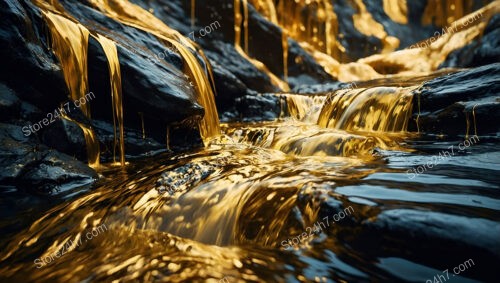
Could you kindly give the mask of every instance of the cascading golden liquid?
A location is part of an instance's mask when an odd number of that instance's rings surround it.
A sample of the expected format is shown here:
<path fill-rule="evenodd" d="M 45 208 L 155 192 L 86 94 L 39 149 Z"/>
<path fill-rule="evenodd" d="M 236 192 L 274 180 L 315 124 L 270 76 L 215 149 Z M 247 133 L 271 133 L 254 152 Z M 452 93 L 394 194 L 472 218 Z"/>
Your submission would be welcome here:
<path fill-rule="evenodd" d="M 42 10 L 52 35 L 52 47 L 56 55 L 61 63 L 66 82 L 70 91 L 71 98 L 75 100 L 85 96 L 88 91 L 87 61 L 88 35 L 92 35 L 99 43 L 103 49 L 108 62 L 110 77 L 112 104 L 114 131 L 114 139 L 113 156 L 115 161 L 117 142 L 117 136 L 119 135 L 120 160 L 121 166 L 125 165 L 124 133 L 120 66 L 116 46 L 114 42 L 96 33 L 90 33 L 88 29 L 79 23 L 70 15 L 69 15 L 59 3 L 55 1 L 49 3 L 35 0 L 35 4 Z M 73 121 L 81 127 L 86 141 L 89 164 L 93 167 L 99 167 L 99 142 L 92 128 L 77 122 L 64 115 L 65 118 Z M 80 106 L 83 113 L 89 118 L 91 117 L 89 103 L 85 103 Z M 116 127 L 118 124 L 118 134 Z"/>
<path fill-rule="evenodd" d="M 295 119 L 305 122 L 316 124 L 321 110 L 325 102 L 326 98 L 325 96 L 319 95 L 312 96 L 295 94 L 285 94 L 281 96 L 285 97 L 286 104 L 286 108 L 289 115 Z"/>
<path fill-rule="evenodd" d="M 288 91 L 290 89 L 287 83 L 280 79 L 275 75 L 271 72 L 268 69 L 263 63 L 251 57 L 242 49 L 241 44 L 241 26 L 243 21 L 243 17 L 241 13 L 241 0 L 234 0 L 234 20 L 235 42 L 235 48 L 238 53 L 247 60 L 251 63 L 258 69 L 262 72 L 269 76 L 272 83 L 279 88 L 284 91 Z M 248 5 L 247 1 L 243 0 L 245 6 Z M 247 34 L 247 31 L 244 32 Z"/>
<path fill-rule="evenodd" d="M 71 99 L 75 101 L 85 96 L 88 92 L 87 61 L 87 50 L 89 31 L 83 26 L 61 15 L 55 14 L 38 2 L 35 2 L 41 9 L 51 34 L 51 41 L 52 49 L 59 61 L 62 67 L 64 77 L 69 90 Z M 86 143 L 88 163 L 90 167 L 98 167 L 100 153 L 99 146 L 99 142 L 95 134 L 91 128 L 80 123 L 77 123 L 83 132 Z M 90 118 L 90 112 L 89 103 L 85 103 L 80 106 L 81 110 L 86 116 Z M 63 115 L 64 118 L 71 120 L 67 115 Z"/>
<path fill-rule="evenodd" d="M 362 88 L 356 89 L 340 90 L 330 94 L 326 100 L 318 120 L 318 126 L 353 131 L 368 131 L 401 132 L 406 131 L 407 127 L 412 111 L 412 103 L 414 87 L 401 88 L 397 87 L 377 87 L 366 89 Z"/>
<path fill-rule="evenodd" d="M 282 48 L 284 52 L 283 56 L 284 62 L 283 66 L 285 81 L 288 75 L 287 64 L 287 57 L 288 42 L 283 38 L 289 36 L 298 41 L 302 48 L 306 51 L 333 77 L 337 77 L 339 64 L 336 59 L 341 59 L 345 49 L 337 40 L 338 30 L 338 24 L 337 17 L 334 11 L 333 6 L 329 0 L 297 1 L 279 1 L 276 6 L 272 0 L 250 0 L 253 6 L 264 16 L 273 23 L 282 28 L 284 34 L 282 34 Z"/>
<path fill-rule="evenodd" d="M 251 0 L 252 4 L 257 7 L 257 10 L 272 22 L 289 31 L 289 36 L 299 41 L 306 42 L 319 51 L 338 58 L 335 47 L 339 45 L 336 41 L 338 30 L 337 18 L 332 5 L 329 0 L 295 1 L 279 1 L 277 8 L 272 1 L 265 1 L 265 3 L 261 0 Z"/>
<path fill-rule="evenodd" d="M 121 78 L 120 65 L 116 46 L 114 42 L 98 34 L 95 38 L 100 44 L 102 46 L 108 61 L 110 75 L 111 93 L 112 100 L 113 120 L 114 137 L 113 154 L 113 159 L 116 163 L 116 158 L 117 136 L 119 135 L 120 164 L 125 166 L 125 155 L 124 136 L 123 113 L 122 99 Z M 117 132 L 117 124 L 118 126 L 118 135 Z"/>
<path fill-rule="evenodd" d="M 248 54 L 248 47 L 249 43 L 248 42 L 249 39 L 248 34 L 248 22 L 249 18 L 248 9 L 248 0 L 242 0 L 244 14 L 243 17 L 244 36 L 244 49 L 246 54 Z"/>
<path fill-rule="evenodd" d="M 196 85 L 196 90 L 198 101 L 205 109 L 205 114 L 203 118 L 199 123 L 200 133 L 206 143 L 208 139 L 220 135 L 220 126 L 211 83 L 197 59 L 190 51 L 203 53 L 200 49 L 196 48 L 195 44 L 183 36 L 177 31 L 172 29 L 152 14 L 138 6 L 127 1 L 117 0 L 91 0 L 90 3 L 109 17 L 127 25 L 137 28 L 154 35 L 169 44 L 175 47 L 185 62 L 185 71 Z M 209 63 L 205 62 L 208 69 Z"/>
<path fill-rule="evenodd" d="M 278 23 L 277 15 L 275 7 L 273 0 L 250 0 L 252 4 L 258 12 L 268 19 L 273 23 L 277 25 Z"/>

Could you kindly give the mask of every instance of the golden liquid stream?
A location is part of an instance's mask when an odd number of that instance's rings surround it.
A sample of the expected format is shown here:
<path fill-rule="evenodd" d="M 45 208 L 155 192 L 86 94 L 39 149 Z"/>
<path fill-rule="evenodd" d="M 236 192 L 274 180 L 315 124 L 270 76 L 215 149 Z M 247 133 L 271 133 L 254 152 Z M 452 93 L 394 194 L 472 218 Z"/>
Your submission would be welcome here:
<path fill-rule="evenodd" d="M 248 9 L 248 0 L 242 0 L 244 14 L 243 21 L 245 45 L 244 46 L 245 53 L 248 54 L 248 39 L 249 41 L 248 34 L 248 16 L 249 18 Z"/>
<path fill-rule="evenodd" d="M 196 0 L 191 0 L 191 29 L 194 30 L 195 26 L 195 19 L 196 21 L 195 14 L 195 10 Z"/>
<path fill-rule="evenodd" d="M 259 70 L 269 76 L 273 84 L 278 87 L 283 91 L 288 91 L 291 89 L 286 82 L 278 78 L 278 77 L 268 70 L 266 66 L 261 62 L 251 57 L 242 49 L 241 44 L 241 29 L 243 18 L 241 11 L 241 0 L 234 0 L 234 20 L 235 42 L 235 48 L 238 53 L 244 58 L 252 64 Z M 247 0 L 243 0 L 243 4 L 246 8 L 248 4 Z M 244 34 L 247 36 L 248 32 L 245 28 Z M 246 14 L 245 21 L 246 21 L 248 16 Z M 249 27 L 247 25 L 243 27 Z M 246 39 L 247 43 L 249 41 Z"/>
<path fill-rule="evenodd" d="M 109 17 L 114 19 L 124 24 L 137 28 L 154 35 L 177 49 L 185 63 L 185 71 L 195 84 L 197 92 L 196 91 L 198 102 L 205 108 L 205 114 L 199 123 L 200 133 L 205 143 L 210 139 L 220 135 L 220 128 L 219 121 L 214 99 L 214 92 L 211 87 L 212 85 L 199 62 L 192 52 L 199 52 L 205 60 L 205 57 L 202 51 L 191 41 L 183 36 L 176 30 L 172 29 L 152 14 L 138 6 L 127 1 L 113 0 L 90 0 L 91 4 Z M 211 79 L 211 70 L 207 70 Z M 208 60 L 206 62 L 205 66 L 209 66 Z"/>
<path fill-rule="evenodd" d="M 336 91 L 329 96 L 324 105 L 318 120 L 318 125 L 325 127 L 353 131 L 403 132 L 407 130 L 407 125 L 412 113 L 412 107 L 413 91 L 416 87 L 399 88 L 395 87 L 377 87 L 366 89 L 362 88 Z"/>
<path fill-rule="evenodd" d="M 477 104 L 473 106 L 472 113 L 473 117 L 474 131 L 476 137 L 477 135 L 477 131 L 476 118 L 475 109 L 477 106 Z"/>
<path fill-rule="evenodd" d="M 336 59 L 341 58 L 345 48 L 337 41 L 338 29 L 338 24 L 337 17 L 334 11 L 333 6 L 329 0 L 295 1 L 279 1 L 277 5 L 271 0 L 250 0 L 256 9 L 271 22 L 285 30 L 286 35 L 298 41 L 305 51 L 309 53 L 325 70 L 334 77 L 337 77 L 339 64 Z M 286 51 L 288 42 L 282 38 L 282 49 Z M 287 79 L 286 62 L 283 67 L 285 80 Z"/>
<path fill-rule="evenodd" d="M 51 34 L 51 41 L 52 49 L 61 64 L 65 80 L 68 87 L 71 99 L 75 101 L 85 96 L 88 92 L 87 61 L 87 51 L 89 32 L 85 27 L 61 15 L 51 12 L 45 5 L 35 2 L 41 9 Z M 90 166 L 95 168 L 99 166 L 99 159 L 100 153 L 99 146 L 99 142 L 95 134 L 91 128 L 75 121 L 79 125 L 83 132 L 86 143 L 88 163 Z M 86 116 L 90 118 L 90 110 L 89 103 L 85 103 L 80 106 L 81 110 Z M 67 115 L 63 115 L 64 118 L 71 120 Z"/>
<path fill-rule="evenodd" d="M 282 32 L 282 38 L 283 58 L 283 71 L 284 81 L 287 82 L 288 82 L 288 33 L 286 29 L 283 29 Z"/>
<path fill-rule="evenodd" d="M 98 34 L 95 38 L 102 46 L 108 61 L 110 77 L 112 104 L 114 136 L 113 155 L 114 162 L 116 162 L 116 148 L 118 145 L 117 140 L 117 136 L 119 136 L 120 163 L 123 167 L 125 164 L 125 156 L 124 135 L 123 114 L 122 97 L 121 78 L 120 65 L 116 46 L 114 42 Z M 118 135 L 117 132 L 117 124 L 118 126 Z"/>
<path fill-rule="evenodd" d="M 145 132 L 145 128 L 144 117 L 142 112 L 137 113 L 139 114 L 141 120 L 142 134 L 142 139 L 145 139 L 146 137 Z"/>
<path fill-rule="evenodd" d="M 427 4 L 422 17 L 422 24 L 427 25 L 434 24 L 439 27 L 443 27 L 451 24 L 455 21 L 473 11 L 473 1 L 453 0 L 428 0 Z"/>

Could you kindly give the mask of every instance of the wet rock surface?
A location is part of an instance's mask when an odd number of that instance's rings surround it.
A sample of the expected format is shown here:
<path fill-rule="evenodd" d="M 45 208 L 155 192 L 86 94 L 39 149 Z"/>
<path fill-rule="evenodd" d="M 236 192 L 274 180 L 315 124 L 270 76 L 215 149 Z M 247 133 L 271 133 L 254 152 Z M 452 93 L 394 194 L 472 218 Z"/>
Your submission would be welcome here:
<path fill-rule="evenodd" d="M 27 191 L 34 194 L 56 195 L 76 187 L 93 184 L 97 178 L 97 174 L 85 164 L 69 156 L 53 150 L 42 144 L 38 143 L 34 137 L 27 137 L 22 134 L 21 127 L 16 125 L 0 123 L 1 162 L 3 170 L 0 175 L 0 180 L 2 184 L 11 185 L 17 185 Z"/>
<path fill-rule="evenodd" d="M 499 274 L 492 264 L 500 259 L 499 239 L 495 236 L 500 232 L 500 226 L 498 222 L 488 220 L 480 218 L 472 218 L 456 215 L 436 212 L 422 211 L 407 209 L 396 209 L 385 211 L 379 214 L 376 219 L 364 221 L 364 224 L 371 236 L 371 252 L 383 254 L 387 257 L 396 257 L 405 252 L 415 263 L 429 261 L 428 254 L 442 250 L 439 246 L 454 247 L 452 254 L 442 251 L 444 255 L 433 260 L 436 265 L 447 267 L 456 265 L 456 258 L 473 259 L 474 266 L 482 266 L 481 271 L 472 269 L 467 274 L 486 281 L 490 280 Z M 387 243 L 396 238 L 412 239 L 396 245 Z M 412 242 L 420 242 L 418 249 L 411 245 Z M 354 246 L 360 247 L 369 243 L 355 243 Z"/>
<path fill-rule="evenodd" d="M 418 128 L 421 132 L 454 135 L 474 135 L 496 135 L 500 130 L 498 123 L 500 102 L 500 64 L 496 63 L 451 74 L 428 81 L 417 91 L 414 98 L 413 121 L 408 129 L 413 131 L 417 130 L 416 120 L 418 116 Z"/>
<path fill-rule="evenodd" d="M 271 121 L 279 118 L 282 110 L 282 102 L 277 94 L 268 93 L 266 94 L 262 94 L 248 95 L 241 97 L 235 99 L 235 105 L 226 112 L 221 115 L 221 121 L 226 122 L 232 122 L 239 121 L 246 122 L 267 121 Z"/>

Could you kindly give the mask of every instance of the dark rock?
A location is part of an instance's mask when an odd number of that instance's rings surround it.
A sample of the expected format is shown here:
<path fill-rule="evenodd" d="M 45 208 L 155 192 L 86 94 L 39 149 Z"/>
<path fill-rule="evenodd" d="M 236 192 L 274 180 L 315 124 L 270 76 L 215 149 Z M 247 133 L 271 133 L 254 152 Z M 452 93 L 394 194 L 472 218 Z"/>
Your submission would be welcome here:
<path fill-rule="evenodd" d="M 236 99 L 235 106 L 228 111 L 222 114 L 220 118 L 222 122 L 239 121 L 247 122 L 266 121 L 272 121 L 279 118 L 281 110 L 281 104 L 279 96 L 275 94 L 259 94 L 257 95 L 248 95 Z"/>
<path fill-rule="evenodd" d="M 3 61 L 0 65 L 0 80 L 12 89 L 21 100 L 36 106 L 45 112 L 53 110 L 54 106 L 66 98 L 67 90 L 61 70 L 54 56 L 41 41 L 46 38 L 46 33 L 41 29 L 44 24 L 39 11 L 35 9 L 29 1 L 1 1 L 0 6 L 0 32 L 0 44 L 5 47 L 0 50 L 0 57 Z"/>
<path fill-rule="evenodd" d="M 331 92 L 336 90 L 341 89 L 349 85 L 348 83 L 336 82 L 333 83 L 321 84 L 306 85 L 302 85 L 297 87 L 292 90 L 292 93 L 303 94 L 311 94 L 324 93 Z"/>
<path fill-rule="evenodd" d="M 478 135 L 496 134 L 500 131 L 500 127 L 497 122 L 500 104 L 500 78 L 500 62 L 451 74 L 428 81 L 416 92 L 414 100 L 413 118 L 409 126 L 410 131 L 415 131 L 419 128 L 421 132 L 454 135 L 465 135 L 467 131 L 467 118 L 470 127 L 469 134 L 474 134 L 474 123 L 476 126 Z M 419 123 L 418 128 L 415 121 L 419 115 Z M 420 99 L 420 112 L 417 106 Z"/>
<path fill-rule="evenodd" d="M 55 194 L 66 193 L 74 189 L 79 189 L 80 187 L 92 185 L 97 179 L 97 174 L 91 169 L 83 163 L 69 156 L 53 150 L 47 150 L 41 154 L 39 159 L 33 160 L 31 163 L 27 163 L 23 171 L 16 181 L 19 187 L 29 191 L 33 193 L 55 195 Z"/>
<path fill-rule="evenodd" d="M 425 262 L 427 266 L 431 264 L 441 269 L 456 265 L 457 258 L 466 259 L 473 259 L 474 267 L 468 274 L 472 278 L 478 278 L 484 280 L 498 276 L 498 271 L 490 265 L 500 259 L 500 240 L 497 236 L 500 232 L 500 223 L 490 220 L 479 218 L 472 218 L 464 216 L 438 212 L 424 211 L 405 209 L 386 210 L 363 223 L 367 230 L 359 235 L 360 239 L 369 239 L 366 244 L 370 245 L 368 252 L 378 254 L 380 257 L 382 252 L 385 257 L 410 257 L 413 262 Z M 442 256 L 430 258 L 428 254 L 438 254 Z M 403 242 L 397 239 L 405 239 Z M 366 238 L 367 234 L 371 237 Z"/>
<path fill-rule="evenodd" d="M 333 4 L 338 19 L 339 33 L 343 35 L 343 37 L 337 39 L 344 48 L 345 48 L 346 52 L 342 54 L 338 61 L 343 62 L 351 62 L 367 56 L 381 51 L 383 47 L 382 41 L 374 36 L 367 36 L 361 33 L 354 27 L 353 16 L 356 12 L 352 2 L 344 1 L 335 1 Z"/>
<path fill-rule="evenodd" d="M 97 174 L 93 170 L 83 163 L 69 156 L 50 149 L 36 142 L 34 135 L 27 136 L 23 134 L 22 127 L 9 124 L 0 124 L 0 162 L 3 169 L 0 174 L 0 182 L 4 185 L 14 185 L 31 193 L 38 194 L 53 194 L 67 193 L 72 190 L 93 184 L 97 179 Z"/>
<path fill-rule="evenodd" d="M 125 152 L 127 158 L 140 156 L 141 155 L 146 155 L 166 150 L 166 145 L 158 142 L 154 139 L 146 137 L 142 138 L 142 133 L 136 130 L 128 128 L 124 128 Z M 96 133 L 99 137 L 101 153 L 108 161 L 112 161 L 113 155 L 114 140 L 113 125 L 103 121 L 94 120 L 93 123 Z M 119 143 L 115 149 L 116 155 L 116 159 L 119 160 Z"/>
<path fill-rule="evenodd" d="M 252 89 L 259 92 L 276 92 L 280 90 L 271 84 L 270 78 L 266 75 L 262 73 L 254 66 L 247 61 L 236 51 L 231 43 L 217 42 L 210 51 L 206 51 L 207 57 L 213 62 L 217 62 L 213 66 L 215 75 L 219 76 L 214 79 L 218 81 L 229 79 L 233 80 L 226 82 L 229 84 L 235 82 L 236 86 L 241 81 L 247 89 Z M 223 88 L 224 84 L 220 86 L 218 86 L 217 93 L 224 97 L 232 93 L 231 89 Z M 223 76 L 225 77 L 220 76 L 227 73 L 231 74 L 235 77 Z M 237 97 L 245 95 L 246 91 L 242 93 L 236 93 Z M 224 70 L 215 70 L 219 67 Z"/>
<path fill-rule="evenodd" d="M 9 120 L 16 115 L 19 111 L 21 103 L 19 99 L 12 90 L 5 85 L 0 82 L 0 121 L 5 121 Z"/>
<path fill-rule="evenodd" d="M 51 124 L 43 131 L 42 136 L 42 142 L 46 145 L 56 150 L 61 152 L 75 157 L 81 160 L 87 160 L 86 144 L 83 132 L 81 128 L 74 122 L 63 119 L 58 119 L 57 121 Z"/>

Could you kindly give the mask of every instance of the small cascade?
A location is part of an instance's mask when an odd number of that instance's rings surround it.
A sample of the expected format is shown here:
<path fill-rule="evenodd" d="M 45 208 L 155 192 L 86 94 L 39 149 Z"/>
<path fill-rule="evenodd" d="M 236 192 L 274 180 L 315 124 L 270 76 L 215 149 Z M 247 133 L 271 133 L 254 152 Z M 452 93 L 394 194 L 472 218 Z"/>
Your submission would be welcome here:
<path fill-rule="evenodd" d="M 407 127 L 412 111 L 412 102 L 413 96 L 412 92 L 416 87 L 399 88 L 401 87 L 376 87 L 367 89 L 363 88 L 343 90 L 339 90 L 329 95 L 321 111 L 318 121 L 318 125 L 322 127 L 332 128 L 350 131 L 368 131 L 401 132 L 406 131 Z"/>
<path fill-rule="evenodd" d="M 87 48 L 89 35 L 89 31 L 83 26 L 61 15 L 48 10 L 44 5 L 37 3 L 41 9 L 51 35 L 51 48 L 61 64 L 66 84 L 69 90 L 71 100 L 76 101 L 85 96 L 88 92 L 87 61 Z M 91 167 L 98 167 L 100 153 L 99 142 L 91 127 L 74 121 L 79 125 L 83 132 L 86 143 L 88 163 Z M 80 106 L 81 111 L 90 119 L 90 110 L 89 103 L 85 103 Z M 68 116 L 62 113 L 64 118 L 71 120 Z"/>
<path fill-rule="evenodd" d="M 193 52 L 198 52 L 205 61 L 205 65 L 209 66 L 208 62 L 200 49 L 195 46 L 195 44 L 183 36 L 177 31 L 168 26 L 149 12 L 139 6 L 127 1 L 111 0 L 91 0 L 90 3 L 109 17 L 114 19 L 122 23 L 139 29 L 152 34 L 175 48 L 179 53 L 183 59 L 186 65 L 184 70 L 194 83 L 198 101 L 205 108 L 205 114 L 199 123 L 200 133 L 206 144 L 210 138 L 220 135 L 220 127 L 218 115 L 214 99 L 214 91 L 212 88 L 213 79 L 208 69 L 208 76 L 202 66 L 201 66 Z"/>
<path fill-rule="evenodd" d="M 300 42 L 304 42 L 311 46 L 314 50 L 324 53 L 337 59 L 341 57 L 339 52 L 343 49 L 340 44 L 336 39 L 338 32 L 338 26 L 337 17 L 334 11 L 333 6 L 329 0 L 297 1 L 279 1 L 276 6 L 273 1 L 255 0 L 251 0 L 252 3 L 261 14 L 277 25 L 281 26 L 283 30 L 287 30 L 289 36 Z"/>
<path fill-rule="evenodd" d="M 472 124 L 474 132 L 474 136 L 477 137 L 477 131 L 476 116 L 475 109 L 478 105 L 479 104 L 475 104 L 472 108 L 466 107 L 463 112 L 464 112 L 466 121 L 466 129 L 465 138 L 466 140 L 469 139 L 471 130 L 471 115 L 472 117 Z"/>
<path fill-rule="evenodd" d="M 287 110 L 289 115 L 293 118 L 300 121 L 316 124 L 321 110 L 325 101 L 326 97 L 318 95 L 314 96 L 310 96 L 293 94 L 284 94 L 283 97 L 285 98 Z"/>
<path fill-rule="evenodd" d="M 103 49 L 108 62 L 110 78 L 114 132 L 114 139 L 113 156 L 115 162 L 116 160 L 116 149 L 118 145 L 117 137 L 119 136 L 120 164 L 125 165 L 124 135 L 121 78 L 120 67 L 116 46 L 114 42 L 99 34 L 94 32 L 92 33 L 64 10 L 64 8 L 57 2 L 48 3 L 40 1 L 35 1 L 35 4 L 41 9 L 51 34 L 52 44 L 52 49 L 61 64 L 66 83 L 70 92 L 70 97 L 74 101 L 83 97 L 88 93 L 88 78 L 87 53 L 89 36 L 92 35 L 99 43 Z M 70 120 L 79 125 L 83 132 L 87 147 L 87 153 L 89 165 L 93 167 L 98 167 L 100 153 L 99 142 L 91 127 L 78 122 L 72 119 L 67 115 L 63 115 L 63 118 Z M 91 118 L 90 103 L 85 103 L 78 107 L 89 118 Z"/>
<path fill-rule="evenodd" d="M 238 53 L 252 64 L 259 70 L 269 76 L 272 83 L 279 88 L 284 91 L 288 91 L 290 89 L 287 83 L 280 79 L 270 71 L 268 69 L 263 63 L 256 59 L 250 57 L 246 51 L 242 49 L 241 44 L 241 30 L 242 22 L 245 29 L 244 33 L 246 45 L 248 42 L 248 29 L 247 31 L 248 23 L 247 0 L 234 0 L 234 20 L 235 42 L 235 48 Z M 241 12 L 241 7 L 242 3 L 245 16 L 245 20 Z M 247 45 L 244 47 L 247 48 Z M 243 1 L 243 3 L 240 2 Z"/>
<path fill-rule="evenodd" d="M 95 38 L 99 42 L 103 49 L 107 58 L 110 75 L 111 95 L 112 99 L 113 119 L 114 138 L 113 153 L 113 159 L 116 163 L 116 147 L 118 146 L 117 139 L 117 126 L 118 124 L 120 159 L 120 163 L 123 167 L 125 164 L 125 155 L 124 136 L 123 113 L 122 99 L 121 78 L 120 65 L 116 46 L 114 42 L 98 34 Z"/>

